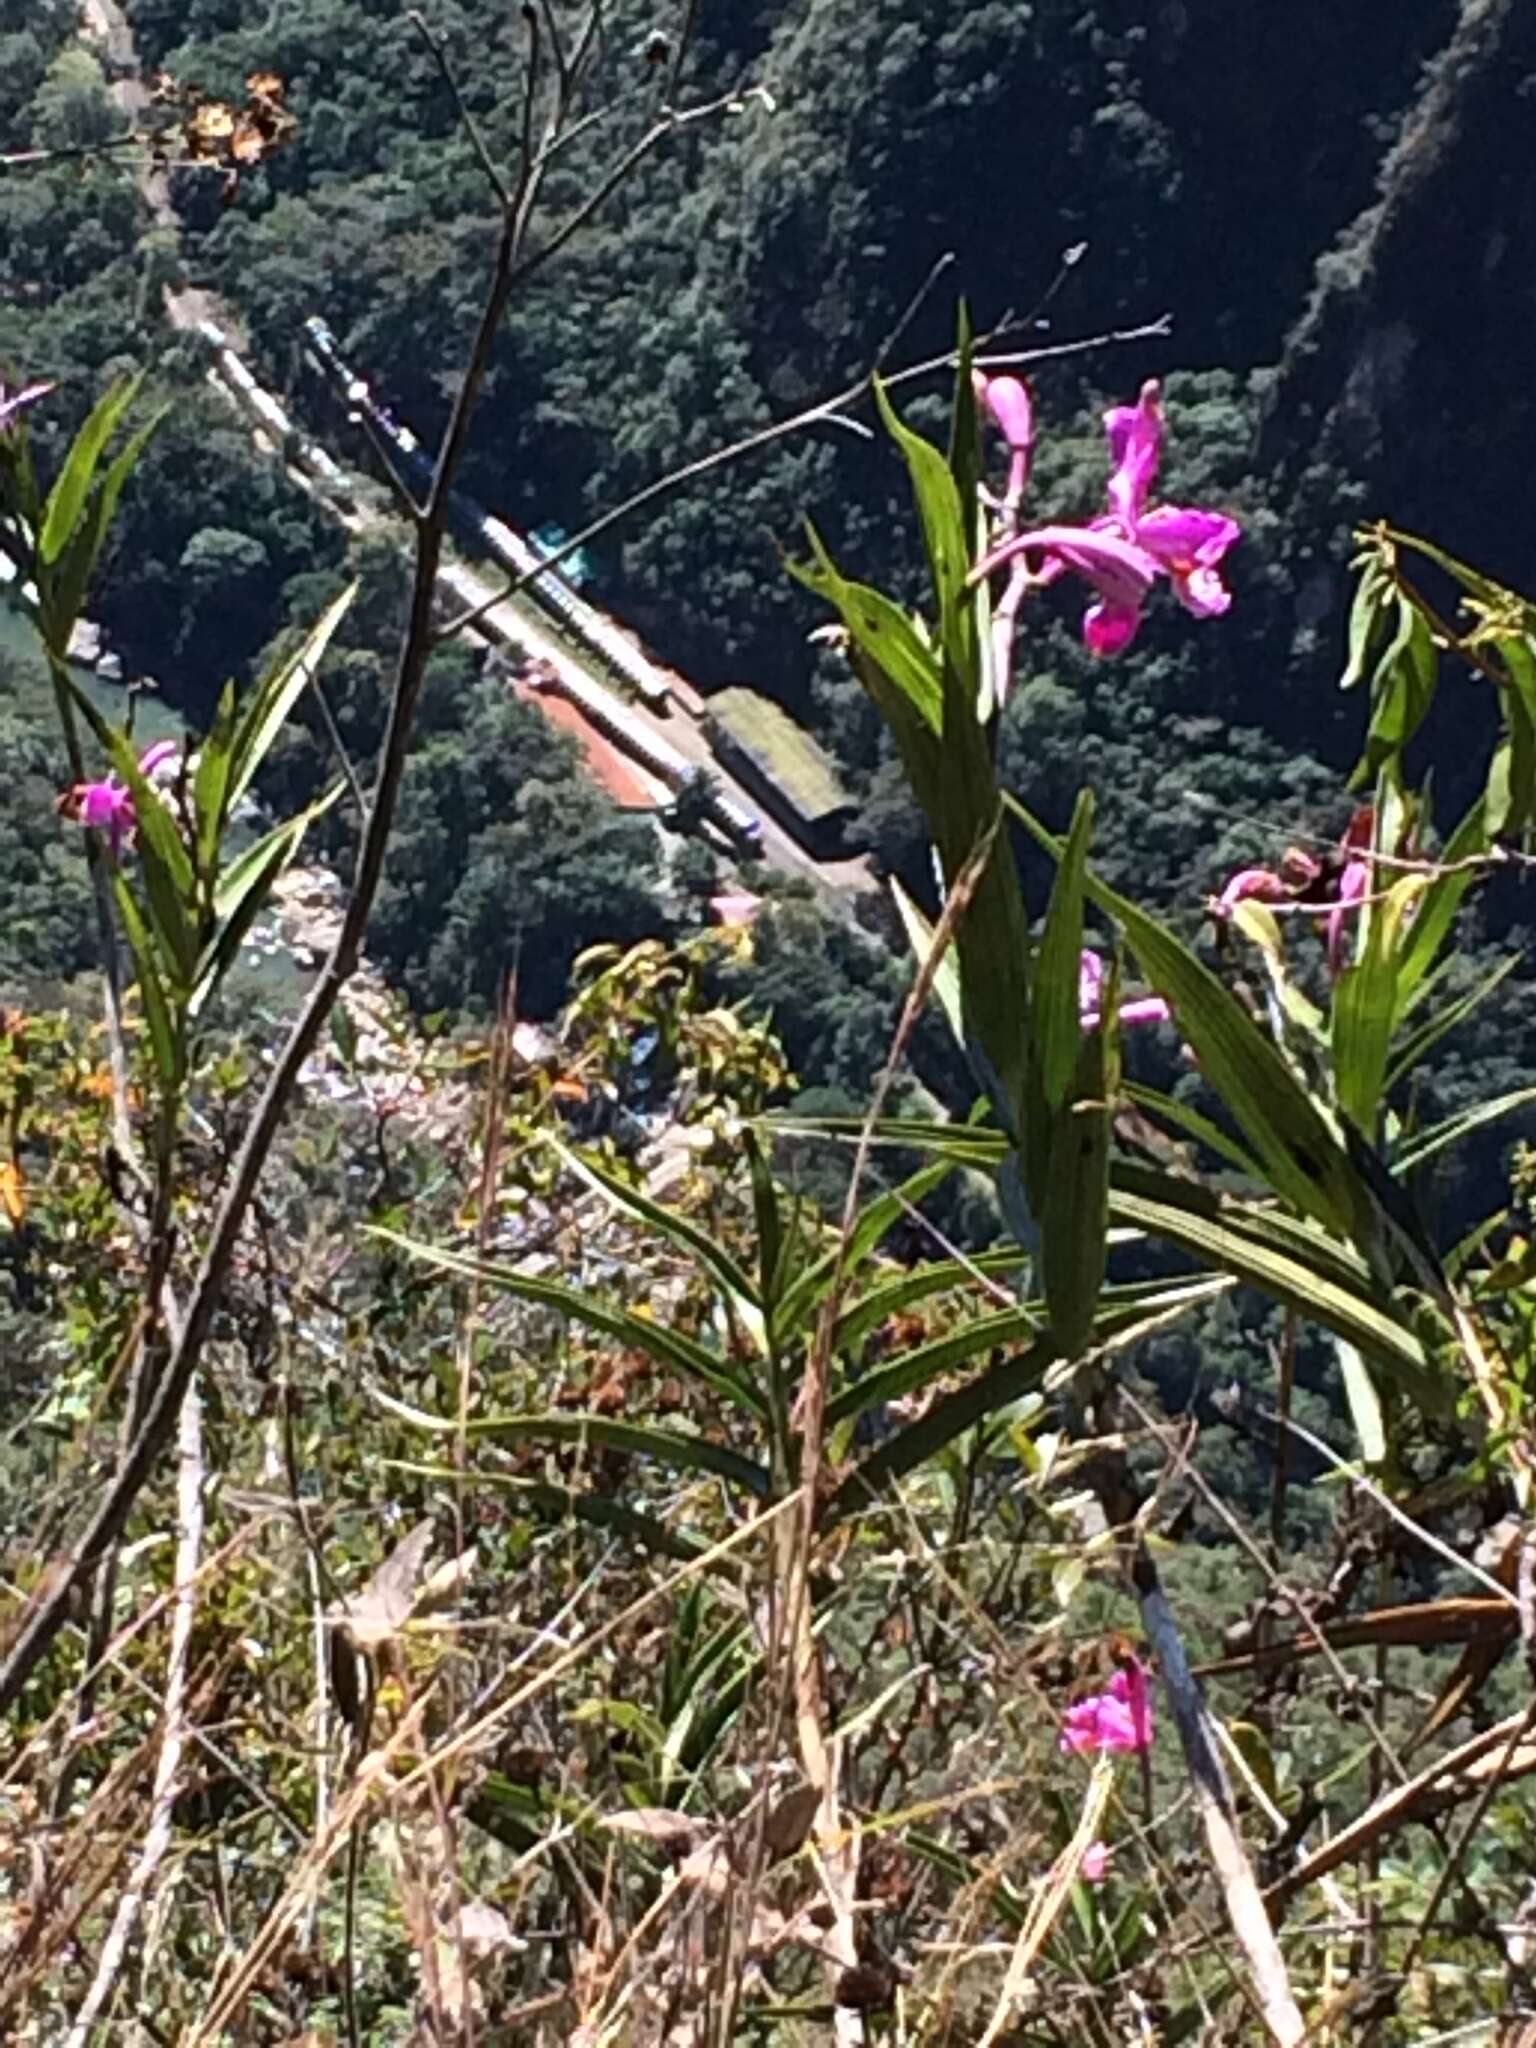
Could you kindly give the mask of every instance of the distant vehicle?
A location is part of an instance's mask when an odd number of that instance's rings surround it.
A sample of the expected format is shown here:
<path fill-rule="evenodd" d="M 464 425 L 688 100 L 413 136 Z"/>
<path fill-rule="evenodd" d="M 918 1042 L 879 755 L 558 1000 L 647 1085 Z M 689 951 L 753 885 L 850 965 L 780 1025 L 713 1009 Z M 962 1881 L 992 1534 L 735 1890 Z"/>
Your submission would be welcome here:
<path fill-rule="evenodd" d="M 852 801 L 826 751 L 775 701 L 747 688 L 735 686 L 716 692 L 708 701 L 704 728 L 713 753 L 731 777 L 749 791 L 818 859 L 836 859 L 844 853 L 847 827 L 853 813 Z"/>

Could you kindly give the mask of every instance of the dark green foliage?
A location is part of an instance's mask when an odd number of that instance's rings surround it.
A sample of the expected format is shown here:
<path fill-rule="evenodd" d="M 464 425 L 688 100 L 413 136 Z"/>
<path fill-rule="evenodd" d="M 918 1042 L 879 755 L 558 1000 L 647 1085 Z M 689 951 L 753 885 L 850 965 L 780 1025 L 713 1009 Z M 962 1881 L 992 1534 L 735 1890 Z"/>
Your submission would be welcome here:
<path fill-rule="evenodd" d="M 89 888 L 74 828 L 56 814 L 58 751 L 56 720 L 36 666 L 10 651 L 9 642 L 0 647 L 0 749 L 6 768 L 0 787 L 0 872 L 4 877 L 4 915 L 0 917 L 0 997 L 41 994 L 44 986 L 71 979 L 94 965 L 95 952 Z"/>

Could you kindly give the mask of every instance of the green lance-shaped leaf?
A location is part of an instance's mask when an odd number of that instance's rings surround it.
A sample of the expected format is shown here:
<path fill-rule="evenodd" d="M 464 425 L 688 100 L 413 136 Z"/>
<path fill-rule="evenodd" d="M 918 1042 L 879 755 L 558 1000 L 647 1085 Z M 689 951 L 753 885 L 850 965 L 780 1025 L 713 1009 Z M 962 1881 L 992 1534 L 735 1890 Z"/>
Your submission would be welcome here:
<path fill-rule="evenodd" d="M 1432 1158 L 1490 1124 L 1499 1121 L 1536 1102 L 1536 1086 L 1527 1086 L 1477 1104 L 1414 1135 L 1399 1147 L 1391 1163 L 1394 1174 L 1402 1178 L 1424 1166 Z"/>
<path fill-rule="evenodd" d="M 78 433 L 47 499 L 37 545 L 39 565 L 45 569 L 53 565 L 77 530 L 105 450 L 137 393 L 142 378 L 136 376 L 115 383 L 96 405 Z"/>
<path fill-rule="evenodd" d="M 949 947 L 932 974 L 932 991 L 958 1045 L 964 1050 L 965 1040 L 959 962 L 955 948 Z M 934 927 L 897 879 L 892 877 L 890 887 L 910 948 L 920 967 L 926 969 L 933 950 Z"/>
<path fill-rule="evenodd" d="M 943 685 L 940 659 L 906 612 L 872 587 L 848 580 L 840 573 L 814 526 L 806 525 L 814 560 L 812 565 L 788 563 L 789 573 L 836 608 L 852 643 L 864 651 L 892 692 L 892 699 L 876 701 L 900 741 L 902 712 L 936 738 L 943 726 Z"/>
<path fill-rule="evenodd" d="M 890 403 L 882 379 L 874 380 L 875 399 L 883 424 L 905 460 L 919 515 L 939 619 L 941 647 L 947 664 L 960 673 L 975 666 L 974 612 L 967 586 L 972 560 L 969 522 L 951 466 L 941 451 L 906 426 Z M 970 696 L 967 713 L 974 721 L 981 708 L 975 695 Z M 946 694 L 946 719 L 950 709 Z"/>
<path fill-rule="evenodd" d="M 462 1435 L 470 1441 L 535 1442 L 613 1449 L 641 1457 L 668 1470 L 709 1472 L 738 1484 L 762 1499 L 771 1492 L 767 1469 L 726 1446 L 683 1432 L 577 1412 L 566 1411 L 470 1417 L 467 1422 L 455 1415 L 435 1415 L 415 1408 L 371 1384 L 368 1391 L 376 1402 L 409 1426 L 437 1435 Z"/>
<path fill-rule="evenodd" d="M 881 1324 L 941 1294 L 960 1291 L 973 1295 L 987 1284 L 1017 1280 L 1027 1263 L 1026 1255 L 1018 1246 L 1008 1245 L 971 1256 L 927 1263 L 883 1282 L 851 1301 L 839 1316 L 834 1335 L 834 1351 L 845 1355 L 856 1349 Z"/>
<path fill-rule="evenodd" d="M 1020 1121 L 1024 1099 L 1029 977 L 1029 926 L 1007 835 L 998 831 L 1000 813 L 992 733 L 970 577 L 973 515 L 943 454 L 901 421 L 878 383 L 875 391 L 881 415 L 907 465 L 923 531 L 939 616 L 937 636 L 942 697 L 940 750 L 905 719 L 892 727 L 940 859 L 946 887 L 954 890 L 966 876 L 970 897 L 956 933 L 966 1043 L 999 1088 L 998 1114 L 1012 1125 Z M 979 874 L 970 872 L 981 848 L 990 849 Z M 962 359 L 959 373 L 969 382 L 969 364 Z"/>
<path fill-rule="evenodd" d="M 617 1211 L 656 1233 L 687 1254 L 728 1300 L 759 1351 L 766 1351 L 767 1333 L 762 1299 L 746 1271 L 705 1231 L 559 1141 L 549 1141 L 568 1169 Z"/>
<path fill-rule="evenodd" d="M 1446 871 L 1432 876 L 1418 902 L 1412 924 L 1402 942 L 1398 975 L 1400 999 L 1404 1012 L 1434 969 L 1438 956 L 1467 892 L 1480 877 L 1477 867 L 1462 865 L 1487 852 L 1491 841 L 1482 799 L 1477 800 L 1463 817 L 1443 849 L 1438 865 Z"/>
<path fill-rule="evenodd" d="M 228 812 L 228 793 L 236 719 L 236 694 L 233 682 L 224 685 L 213 722 L 201 745 L 191 790 L 195 860 L 200 879 L 214 876 Z"/>
<path fill-rule="evenodd" d="M 1233 1117 L 1276 1192 L 1338 1232 L 1369 1242 L 1376 1214 L 1368 1191 L 1352 1167 L 1337 1132 L 1318 1104 L 1313 1101 L 1267 1036 L 1208 968 L 1158 921 L 1089 873 L 1085 878 L 1086 895 L 1120 922 L 1144 972 L 1173 1008 L 1178 1026 L 1198 1057 L 1202 1071 Z M 1007 804 L 1042 845 L 1060 857 L 1060 843 L 1011 797 Z"/>
<path fill-rule="evenodd" d="M 784 1231 L 778 1192 L 755 1135 L 749 1130 L 743 1134 L 743 1147 L 747 1160 L 753 1201 L 759 1288 L 771 1328 L 776 1326 L 780 1297 L 785 1287 L 788 1263 L 792 1255 L 793 1233 Z"/>
<path fill-rule="evenodd" d="M 1510 687 L 1500 694 L 1506 720 L 1507 740 L 1494 760 L 1496 772 L 1502 758 L 1502 801 L 1491 770 L 1488 793 L 1489 831 L 1494 835 L 1525 838 L 1536 820 L 1536 632 L 1510 633 L 1503 635 L 1498 643 Z"/>
<path fill-rule="evenodd" d="M 808 1328 L 835 1280 L 850 1281 L 864 1268 L 890 1230 L 940 1186 L 953 1170 L 950 1161 L 940 1160 L 921 1169 L 898 1188 L 885 1191 L 871 1199 L 857 1216 L 851 1233 L 804 1271 L 785 1291 L 779 1310 L 777 1326 L 781 1341 Z"/>
<path fill-rule="evenodd" d="M 1257 1182 L 1262 1180 L 1262 1170 L 1250 1152 L 1201 1112 L 1176 1097 L 1139 1083 L 1122 1081 L 1122 1093 L 1129 1102 L 1182 1130 L 1247 1178 Z"/>
<path fill-rule="evenodd" d="M 914 1392 L 963 1365 L 981 1353 L 1005 1345 L 1034 1342 L 1042 1336 L 1042 1304 L 1036 1303 L 972 1317 L 957 1328 L 888 1361 L 841 1390 L 828 1404 L 828 1424 L 837 1423 Z"/>
<path fill-rule="evenodd" d="M 835 1520 L 863 1509 L 877 1490 L 927 1462 L 967 1430 L 988 1419 L 1039 1386 L 1053 1367 L 1067 1365 L 1054 1333 L 1047 1331 L 967 1384 L 940 1398 L 928 1412 L 881 1445 L 850 1474 L 834 1497 L 829 1514 Z M 1101 1310 L 1093 1331 L 1093 1350 L 1099 1356 L 1119 1352 L 1177 1319 L 1227 1285 L 1222 1279 L 1195 1279 L 1159 1294 L 1155 1306 L 1144 1307 L 1127 1316 L 1119 1303 Z"/>
<path fill-rule="evenodd" d="M 458 1466 L 392 1459 L 384 1461 L 388 1469 L 443 1483 L 504 1492 L 528 1511 L 556 1521 L 578 1520 L 630 1540 L 660 1555 L 690 1562 L 709 1547 L 705 1537 L 613 1500 L 610 1496 L 494 1470 L 475 1468 L 467 1472 Z"/>
<path fill-rule="evenodd" d="M 1116 1163 L 1111 1173 L 1110 1218 L 1184 1251 L 1318 1322 L 1390 1370 L 1421 1405 L 1438 1410 L 1444 1406 L 1445 1386 L 1417 1335 L 1395 1313 L 1372 1270 L 1346 1246 L 1293 1219 L 1226 1201 L 1201 1186 Z"/>
<path fill-rule="evenodd" d="M 226 801 L 231 810 L 240 800 L 303 691 L 313 679 L 333 635 L 356 595 L 357 585 L 353 583 L 332 602 L 292 656 L 279 664 L 259 687 L 248 710 L 240 720 L 233 738 Z"/>
<path fill-rule="evenodd" d="M 1398 1043 L 1384 1086 L 1389 1094 L 1422 1062 L 1437 1043 L 1471 1017 L 1476 1011 L 1520 965 L 1522 956 L 1513 954 L 1498 963 L 1469 990 L 1434 1012 Z M 1430 984 L 1421 984 L 1421 991 L 1427 991 Z"/>
<path fill-rule="evenodd" d="M 75 622 L 83 607 L 90 581 L 102 552 L 121 492 L 136 467 L 145 446 L 165 418 L 169 408 L 162 408 L 134 433 L 110 465 L 89 500 L 50 575 L 45 572 L 39 591 L 45 590 L 45 632 L 50 644 L 63 656 Z"/>
<path fill-rule="evenodd" d="M 1359 576 L 1348 627 L 1348 662 L 1340 683 L 1341 690 L 1349 690 L 1363 680 L 1388 626 L 1395 587 L 1378 545 L 1356 560 Z"/>
<path fill-rule="evenodd" d="M 1405 924 L 1428 886 L 1424 877 L 1408 874 L 1392 885 L 1383 904 L 1375 905 L 1358 958 L 1340 977 L 1334 993 L 1331 1024 L 1335 1079 L 1340 1109 L 1364 1133 L 1373 1133 L 1382 1104 L 1391 1042 L 1400 1011 L 1399 950 Z"/>
<path fill-rule="evenodd" d="M 124 932 L 133 956 L 155 1067 L 163 1088 L 175 1089 L 183 1078 L 184 1066 L 181 1034 L 164 985 L 153 938 L 121 870 L 113 872 L 113 890 Z"/>
<path fill-rule="evenodd" d="M 1066 1355 L 1075 1355 L 1090 1339 L 1107 1260 L 1109 1158 L 1114 1081 L 1108 1064 L 1115 1059 L 1116 1030 L 1112 1007 L 1107 1003 L 1099 1032 L 1084 1037 L 1073 1096 L 1051 1115 L 1049 1151 L 1043 1193 L 1037 1207 L 1041 1231 L 1040 1274 L 1051 1321 Z M 1113 999 L 1114 985 L 1106 981 L 1106 995 Z"/>
<path fill-rule="evenodd" d="M 1079 1067 L 1082 1038 L 1083 887 L 1094 812 L 1092 792 L 1080 791 L 1057 871 L 1038 952 L 1031 1004 L 1032 1073 L 1038 1077 L 1038 1103 L 1048 1117 L 1067 1105 Z M 1038 1190 L 1032 1187 L 1032 1199 L 1038 1200 Z"/>
<path fill-rule="evenodd" d="M 974 1123 L 954 1123 L 918 1117 L 877 1118 L 869 1135 L 873 1147 L 908 1147 L 949 1159 L 956 1164 L 994 1171 L 1009 1156 L 1010 1142 L 1000 1129 Z M 864 1120 L 857 1117 L 801 1117 L 782 1112 L 767 1120 L 774 1133 L 785 1136 L 837 1138 L 848 1144 L 856 1143 L 864 1130 Z"/>
<path fill-rule="evenodd" d="M 968 1318 L 961 1325 L 880 1365 L 841 1390 L 828 1405 L 828 1423 L 840 1422 L 926 1387 L 982 1353 L 1007 1345 L 1028 1344 L 1054 1334 L 1046 1319 L 1046 1303 L 1038 1300 Z M 1093 1330 L 1100 1341 L 1146 1314 L 1150 1305 L 1160 1308 L 1187 1300 L 1190 1284 L 1197 1284 L 1202 1296 L 1218 1291 L 1223 1283 L 1202 1279 L 1194 1283 L 1186 1275 L 1133 1283 L 1106 1291 Z M 1065 1347 L 1056 1341 L 1056 1355 L 1065 1355 Z"/>
<path fill-rule="evenodd" d="M 664 1368 L 700 1382 L 739 1407 L 759 1416 L 765 1411 L 760 1397 L 713 1349 L 652 1318 L 602 1301 L 588 1290 L 441 1247 L 430 1246 L 393 1231 L 374 1227 L 368 1233 L 440 1271 L 469 1279 L 492 1290 L 557 1311 L 581 1327 L 597 1332 L 645 1355 Z"/>
<path fill-rule="evenodd" d="M 1343 1338 L 1335 1338 L 1335 1348 L 1351 1418 L 1365 1463 L 1371 1466 L 1380 1466 L 1387 1456 L 1387 1436 L 1380 1395 L 1367 1362 L 1355 1346 Z"/>
<path fill-rule="evenodd" d="M 213 898 L 214 931 L 197 962 L 193 983 L 193 1008 L 200 1008 L 222 983 L 280 874 L 291 864 L 310 824 L 336 802 L 344 786 L 339 782 L 303 812 L 277 826 L 241 854 L 217 880 Z"/>
<path fill-rule="evenodd" d="M 1404 596 L 1397 597 L 1397 630 L 1377 664 L 1371 686 L 1372 708 L 1364 753 L 1352 776 L 1352 786 L 1359 787 L 1385 770 L 1397 778 L 1401 754 L 1421 725 L 1433 702 L 1438 672 L 1438 658 L 1431 629 L 1416 605 Z"/>

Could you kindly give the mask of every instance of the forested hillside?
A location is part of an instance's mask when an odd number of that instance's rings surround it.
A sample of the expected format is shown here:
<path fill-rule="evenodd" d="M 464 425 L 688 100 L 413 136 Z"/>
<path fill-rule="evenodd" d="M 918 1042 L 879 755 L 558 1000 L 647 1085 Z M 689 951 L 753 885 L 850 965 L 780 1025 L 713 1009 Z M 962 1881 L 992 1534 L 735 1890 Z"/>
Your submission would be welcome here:
<path fill-rule="evenodd" d="M 508 318 L 470 457 L 470 488 L 515 522 L 571 528 L 682 462 L 824 397 L 864 370 L 940 256 L 954 259 L 896 345 L 893 367 L 943 350 L 959 291 L 985 326 L 1012 318 L 999 344 L 1029 350 L 1168 317 L 1166 335 L 1041 363 L 1038 402 L 1059 433 L 1047 478 L 1065 496 L 1090 487 L 1101 404 L 1146 374 L 1166 371 L 1184 422 L 1171 489 L 1216 494 L 1245 520 L 1233 613 L 1192 645 L 1159 630 L 1135 670 L 1107 689 L 1066 632 L 1033 641 L 1003 739 L 1027 792 L 1051 810 L 1064 759 L 1091 759 L 1106 804 L 1105 857 L 1170 901 L 1199 899 L 1279 791 L 1305 790 L 1325 831 L 1331 778 L 1349 746 L 1336 690 L 1349 524 L 1365 515 L 1437 521 L 1445 545 L 1517 574 L 1529 541 L 1509 520 L 1530 394 L 1520 366 L 1529 290 L 1505 278 L 1531 203 L 1517 108 L 1536 59 L 1529 16 L 1513 5 L 1303 6 L 1252 24 L 1219 2 L 936 6 L 884 2 L 702 11 L 698 75 L 762 78 L 777 102 L 773 117 L 730 120 L 650 164 Z M 49 367 L 77 412 L 107 372 L 140 361 L 178 402 L 132 491 L 102 610 L 129 659 L 195 716 L 308 604 L 342 543 L 198 385 L 194 345 L 163 327 L 156 286 L 176 269 L 225 296 L 261 365 L 332 430 L 339 424 L 300 367 L 301 321 L 317 313 L 429 444 L 472 327 L 491 199 L 432 51 L 393 5 L 132 1 L 141 59 L 198 92 L 237 100 L 253 71 L 283 77 L 295 132 L 221 204 L 216 174 L 178 173 L 179 249 L 147 224 L 130 175 L 110 162 L 8 181 L 1 341 L 19 370 Z M 874 726 L 806 637 L 815 615 L 780 567 L 811 505 L 858 565 L 888 564 L 901 485 L 884 448 L 823 426 L 781 442 L 646 511 L 598 550 L 597 592 L 704 686 L 750 680 L 817 722 L 864 793 L 863 838 L 913 881 L 924 857 Z M 69 9 L 15 8 L 6 93 L 17 142 L 86 139 L 115 125 Z M 519 24 L 446 5 L 432 23 L 492 147 L 511 142 Z M 607 32 L 633 74 L 633 100 L 560 167 L 556 202 L 581 191 L 591 152 L 643 123 L 651 98 L 644 9 L 616 9 Z M 1422 287 L 1417 251 L 1428 236 L 1455 253 Z M 1196 806 L 1167 800 L 1173 748 Z"/>
<path fill-rule="evenodd" d="M 1536 971 L 1527 960 L 1536 841 L 1535 11 L 1530 0 L 529 0 L 0 0 L 0 1709 L 0 2035 L 30 2043 L 132 2041 L 691 2047 L 1038 2042 L 1523 2040 L 1536 1913 Z M 707 749 L 711 694 L 745 685 L 794 715 L 831 756 L 822 839 Z M 655 704 L 523 589 L 466 628 L 463 575 L 489 576 L 470 505 L 536 537 L 659 682 Z M 596 733 L 636 771 L 605 782 Z"/>

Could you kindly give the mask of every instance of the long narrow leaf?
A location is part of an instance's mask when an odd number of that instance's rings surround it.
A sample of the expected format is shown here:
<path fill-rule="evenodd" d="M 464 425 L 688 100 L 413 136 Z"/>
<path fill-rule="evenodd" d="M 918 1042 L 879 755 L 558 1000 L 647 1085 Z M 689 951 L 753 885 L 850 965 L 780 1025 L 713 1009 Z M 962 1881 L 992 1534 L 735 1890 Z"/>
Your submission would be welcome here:
<path fill-rule="evenodd" d="M 454 1415 L 436 1415 L 413 1407 L 372 1384 L 368 1390 L 375 1401 L 400 1420 L 429 1434 L 508 1442 L 531 1441 L 606 1448 L 628 1452 L 669 1470 L 710 1472 L 741 1485 L 762 1499 L 770 1492 L 769 1474 L 762 1466 L 722 1445 L 677 1431 L 576 1412 L 556 1412 L 477 1416 L 465 1421 Z"/>
<path fill-rule="evenodd" d="M 105 449 L 137 392 L 142 378 L 136 376 L 116 383 L 100 399 L 75 438 L 64 465 L 49 494 L 38 539 L 38 555 L 41 566 L 52 566 L 74 533 Z"/>
<path fill-rule="evenodd" d="M 864 1206 L 845 1242 L 840 1242 L 797 1278 L 784 1295 L 777 1320 L 782 1339 L 806 1327 L 839 1275 L 850 1280 L 862 1270 L 892 1228 L 946 1180 L 953 1169 L 951 1161 L 941 1160 L 924 1167 L 897 1188 L 876 1196 Z"/>
<path fill-rule="evenodd" d="M 393 1459 L 386 1461 L 389 1469 L 451 1485 L 504 1491 L 533 1512 L 555 1520 L 579 1520 L 627 1538 L 656 1553 L 689 1562 L 710 1547 L 704 1537 L 617 1502 L 608 1496 L 480 1467 L 469 1468 Z"/>
<path fill-rule="evenodd" d="M 730 1301 L 760 1349 L 766 1346 L 766 1326 L 761 1298 L 747 1273 L 706 1231 L 649 1198 L 645 1194 L 556 1139 L 551 1141 L 554 1149 L 570 1171 L 613 1208 L 665 1238 L 692 1257 Z"/>
<path fill-rule="evenodd" d="M 1419 1169 L 1432 1157 L 1482 1128 L 1536 1102 L 1536 1086 L 1528 1086 L 1478 1104 L 1419 1133 L 1404 1143 L 1392 1161 L 1392 1169 L 1399 1178 Z"/>
<path fill-rule="evenodd" d="M 133 957 L 156 1069 L 162 1085 L 168 1089 L 178 1086 L 183 1072 L 181 1045 L 158 964 L 154 944 L 132 892 L 120 870 L 113 875 L 113 888 L 118 910 Z"/>
<path fill-rule="evenodd" d="M 878 1448 L 854 1470 L 835 1495 L 829 1512 L 833 1520 L 861 1510 L 879 1489 L 925 1463 L 964 1432 L 1038 1387 L 1053 1366 L 1065 1363 L 1055 1337 L 1047 1331 L 1022 1351 L 936 1402 L 928 1412 Z M 1111 1312 L 1109 1330 L 1095 1333 L 1095 1353 L 1117 1353 L 1171 1323 L 1223 1288 L 1223 1280 L 1192 1280 L 1162 1306 L 1122 1320 L 1118 1311 Z"/>
<path fill-rule="evenodd" d="M 1174 1202 L 1112 1184 L 1109 1209 L 1112 1217 L 1193 1255 L 1207 1265 L 1253 1285 L 1273 1299 L 1300 1311 L 1393 1371 L 1409 1391 L 1428 1408 L 1442 1407 L 1443 1387 L 1416 1333 L 1377 1300 L 1377 1283 L 1366 1274 L 1348 1283 L 1320 1245 L 1314 1261 L 1245 1230 L 1241 1209 L 1213 1198 L 1200 1207 L 1183 1194 Z"/>
<path fill-rule="evenodd" d="M 574 1322 L 640 1352 L 665 1368 L 705 1384 L 734 1404 L 760 1416 L 766 1411 L 762 1400 L 712 1349 L 654 1319 L 606 1303 L 585 1289 L 443 1248 L 430 1246 L 390 1230 L 373 1227 L 368 1234 L 437 1269 L 476 1281 L 488 1288 L 557 1311 Z"/>
<path fill-rule="evenodd" d="M 1180 1028 L 1195 1051 L 1205 1075 L 1237 1121 L 1276 1191 L 1304 1212 L 1349 1235 L 1367 1239 L 1373 1226 L 1374 1211 L 1369 1194 L 1351 1165 L 1336 1130 L 1301 1085 L 1274 1046 L 1213 973 L 1184 944 L 1155 919 L 1089 873 L 1085 883 L 1087 894 L 1121 923 L 1146 975 L 1172 1005 Z M 1007 797 L 1008 806 L 1041 844 L 1060 857 L 1060 843 L 1020 805 Z"/>
<path fill-rule="evenodd" d="M 1422 1062 L 1433 1047 L 1470 1017 L 1520 965 L 1522 956 L 1512 954 L 1499 962 L 1468 991 L 1452 1001 L 1422 1024 L 1399 1046 L 1384 1082 L 1384 1091 L 1390 1093 Z"/>
<path fill-rule="evenodd" d="M 333 635 L 356 595 L 358 585 L 352 584 L 333 601 L 292 656 L 280 664 L 261 685 L 250 708 L 238 726 L 233 742 L 227 801 L 230 806 L 237 804 L 297 701 L 315 675 Z"/>

